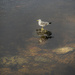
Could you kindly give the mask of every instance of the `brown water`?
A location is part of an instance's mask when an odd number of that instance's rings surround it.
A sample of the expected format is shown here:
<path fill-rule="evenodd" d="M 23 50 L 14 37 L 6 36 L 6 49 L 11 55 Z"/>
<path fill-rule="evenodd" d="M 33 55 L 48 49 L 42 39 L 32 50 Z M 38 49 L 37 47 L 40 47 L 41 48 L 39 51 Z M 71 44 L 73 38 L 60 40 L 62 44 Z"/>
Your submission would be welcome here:
<path fill-rule="evenodd" d="M 0 74 L 3 75 L 75 75 L 75 54 L 75 16 L 75 1 L 73 0 L 0 0 Z M 48 37 L 46 34 L 45 36 L 41 35 L 40 36 L 38 35 L 36 30 L 41 28 L 36 21 L 37 19 L 41 19 L 45 21 L 52 22 L 52 24 L 48 26 L 45 27 L 45 30 L 51 33 L 53 34 Z M 57 54 L 52 51 L 64 47 L 70 47 L 74 49 L 73 51 L 67 53 L 61 54 Z"/>

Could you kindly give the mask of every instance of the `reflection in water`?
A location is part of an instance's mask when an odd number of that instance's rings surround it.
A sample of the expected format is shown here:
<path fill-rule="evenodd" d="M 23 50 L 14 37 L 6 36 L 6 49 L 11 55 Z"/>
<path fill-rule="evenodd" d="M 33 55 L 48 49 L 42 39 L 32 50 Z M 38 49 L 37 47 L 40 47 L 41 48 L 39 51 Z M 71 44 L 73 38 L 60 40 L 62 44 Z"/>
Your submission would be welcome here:
<path fill-rule="evenodd" d="M 43 29 L 44 30 L 40 29 L 36 29 L 36 33 L 40 36 L 39 42 L 41 43 L 44 42 L 50 38 L 50 39 L 53 38 L 52 33 L 53 32 Z"/>

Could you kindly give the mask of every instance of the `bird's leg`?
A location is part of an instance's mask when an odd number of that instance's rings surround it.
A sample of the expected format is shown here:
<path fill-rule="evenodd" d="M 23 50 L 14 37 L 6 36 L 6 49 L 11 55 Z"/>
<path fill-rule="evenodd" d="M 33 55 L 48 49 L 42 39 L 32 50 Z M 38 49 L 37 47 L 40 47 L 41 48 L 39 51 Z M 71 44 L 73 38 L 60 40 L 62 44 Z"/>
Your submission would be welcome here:
<path fill-rule="evenodd" d="M 43 31 L 44 30 L 43 25 L 41 29 Z"/>

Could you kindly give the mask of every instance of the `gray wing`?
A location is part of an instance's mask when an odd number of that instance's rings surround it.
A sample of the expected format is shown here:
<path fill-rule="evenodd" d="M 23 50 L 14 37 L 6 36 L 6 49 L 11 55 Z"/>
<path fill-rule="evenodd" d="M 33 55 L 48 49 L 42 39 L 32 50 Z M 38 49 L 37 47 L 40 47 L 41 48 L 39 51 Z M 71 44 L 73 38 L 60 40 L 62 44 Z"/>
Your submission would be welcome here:
<path fill-rule="evenodd" d="M 41 25 L 48 25 L 50 23 L 46 22 L 41 22 Z"/>

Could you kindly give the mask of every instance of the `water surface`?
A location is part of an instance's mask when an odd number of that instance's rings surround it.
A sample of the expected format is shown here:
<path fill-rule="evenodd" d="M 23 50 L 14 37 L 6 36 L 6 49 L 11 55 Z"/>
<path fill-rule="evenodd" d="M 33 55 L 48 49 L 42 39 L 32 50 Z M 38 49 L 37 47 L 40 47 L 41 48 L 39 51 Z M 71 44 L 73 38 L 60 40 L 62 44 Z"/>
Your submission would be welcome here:
<path fill-rule="evenodd" d="M 75 1 L 73 0 L 35 0 L 0 0 L 0 61 L 1 61 L 0 65 L 0 69 L 1 75 L 10 75 L 8 74 L 15 75 L 75 75 L 75 58 L 74 60 L 75 51 L 64 54 L 58 54 L 51 52 L 55 49 L 62 47 L 70 47 L 75 48 Z M 54 38 L 49 38 L 44 40 L 43 42 L 39 42 L 39 39 L 44 37 L 44 36 L 42 37 L 38 35 L 37 36 L 36 30 L 41 28 L 36 21 L 37 19 L 41 19 L 44 21 L 52 22 L 52 24 L 48 26 L 45 27 L 45 31 L 46 30 L 52 33 L 52 35 L 50 35 Z"/>

